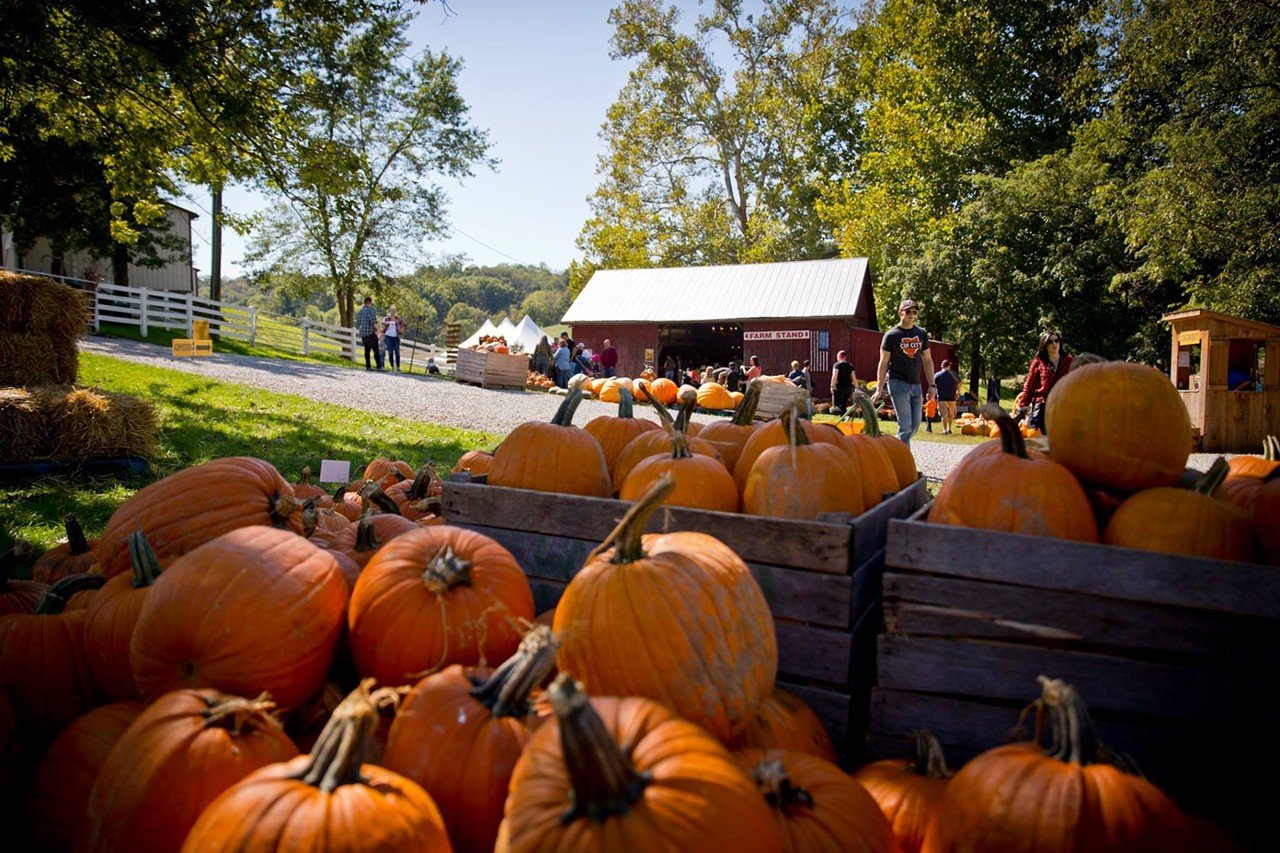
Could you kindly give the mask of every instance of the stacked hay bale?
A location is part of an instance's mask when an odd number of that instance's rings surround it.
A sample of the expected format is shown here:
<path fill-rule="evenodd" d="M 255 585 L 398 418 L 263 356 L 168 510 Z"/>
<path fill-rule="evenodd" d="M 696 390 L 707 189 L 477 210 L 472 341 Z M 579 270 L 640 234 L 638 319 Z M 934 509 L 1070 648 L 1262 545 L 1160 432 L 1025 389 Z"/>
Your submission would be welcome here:
<path fill-rule="evenodd" d="M 87 328 L 88 314 L 80 291 L 43 277 L 0 271 L 0 386 L 32 386 L 50 384 L 70 384 L 75 382 L 78 369 L 78 338 Z"/>

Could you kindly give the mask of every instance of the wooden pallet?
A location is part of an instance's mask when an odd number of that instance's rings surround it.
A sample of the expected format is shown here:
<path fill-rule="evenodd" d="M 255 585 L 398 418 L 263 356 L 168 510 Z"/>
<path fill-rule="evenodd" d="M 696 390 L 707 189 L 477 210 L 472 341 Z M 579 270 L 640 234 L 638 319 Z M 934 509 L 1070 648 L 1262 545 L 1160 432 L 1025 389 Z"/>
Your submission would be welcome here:
<path fill-rule="evenodd" d="M 485 388 L 509 388 L 524 389 L 528 378 L 529 358 L 528 354 L 504 354 L 466 348 L 458 349 L 454 377 L 456 381 Z"/>
<path fill-rule="evenodd" d="M 869 757 L 902 755 L 909 732 L 923 726 L 935 731 L 955 763 L 1011 739 L 1020 710 L 1039 694 L 1036 677 L 1043 674 L 1073 683 L 1092 711 L 1104 743 L 1133 757 L 1148 777 L 1185 805 L 1249 835 L 1251 793 L 1242 786 L 1216 784 L 1240 765 L 1242 744 L 1271 737 L 1274 663 L 1280 656 L 1280 570 L 1264 566 L 1201 559 L 926 523 L 928 507 L 909 519 L 890 521 L 883 591 L 885 630 L 879 639 L 867 747 Z M 1280 752 L 1269 744 L 1249 748 L 1249 762 Z"/>
<path fill-rule="evenodd" d="M 802 401 L 807 394 L 806 389 L 782 382 L 763 382 L 761 389 L 761 395 L 756 415 L 757 419 L 762 419 L 766 420 L 778 417 L 795 401 Z"/>
<path fill-rule="evenodd" d="M 813 523 L 680 508 L 663 508 L 649 520 L 649 531 L 699 530 L 726 542 L 748 563 L 773 612 L 779 651 L 779 685 L 805 700 L 824 722 L 840 754 L 855 758 L 861 751 L 875 638 L 880 621 L 879 602 L 886 532 L 891 519 L 908 517 L 928 499 L 924 478 L 859 516 L 831 515 Z M 554 607 L 570 580 L 629 507 L 629 502 L 488 486 L 464 473 L 453 475 L 443 488 L 444 514 L 448 522 L 486 533 L 510 550 L 531 580 L 538 612 Z"/>

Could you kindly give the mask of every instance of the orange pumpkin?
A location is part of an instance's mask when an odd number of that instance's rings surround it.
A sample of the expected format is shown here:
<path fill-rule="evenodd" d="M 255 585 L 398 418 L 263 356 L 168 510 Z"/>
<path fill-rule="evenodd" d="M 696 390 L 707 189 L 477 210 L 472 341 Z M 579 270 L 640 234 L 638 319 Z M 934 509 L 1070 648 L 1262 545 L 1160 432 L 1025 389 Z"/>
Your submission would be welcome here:
<path fill-rule="evenodd" d="M 39 558 L 32 568 L 32 580 L 49 584 L 69 575 L 85 573 L 96 573 L 97 554 L 96 550 L 97 540 L 88 540 L 75 516 L 68 513 L 63 519 L 68 542 L 54 547 Z"/>
<path fill-rule="evenodd" d="M 729 745 L 734 749 L 780 749 L 811 754 L 835 763 L 836 757 L 830 737 L 819 718 L 801 699 L 777 686 L 760 705 L 746 730 Z"/>
<path fill-rule="evenodd" d="M 842 434 L 839 443 L 854 462 L 859 472 L 864 506 L 869 509 L 884 500 L 886 494 L 897 493 L 901 488 L 896 470 L 884 442 L 870 433 Z M 876 418 L 874 409 L 865 395 L 858 395 L 854 404 L 862 407 L 863 423 Z"/>
<path fill-rule="evenodd" d="M 632 438 L 643 433 L 661 429 L 657 423 L 646 418 L 635 418 L 634 413 L 633 396 L 629 390 L 622 388 L 618 395 L 618 412 L 616 417 L 604 415 L 596 417 L 585 425 L 584 429 L 598 440 L 604 453 L 609 470 L 612 471 L 622 451 Z"/>
<path fill-rule="evenodd" d="M 612 472 L 612 481 L 616 491 L 620 491 L 623 484 L 631 472 L 642 460 L 654 456 L 667 456 L 671 451 L 670 427 L 660 430 L 650 430 L 634 437 L 622 450 Z M 688 448 L 691 453 L 719 459 L 718 453 L 710 443 L 690 435 L 686 431 L 689 424 L 685 415 L 692 410 L 694 404 L 691 399 L 686 399 L 682 404 L 680 415 L 675 419 L 674 429 L 689 435 Z"/>
<path fill-rule="evenodd" d="M 597 439 L 586 431 L 573 426 L 572 418 L 582 399 L 581 392 L 575 389 L 566 396 L 551 422 L 528 422 L 518 425 L 495 450 L 488 478 L 489 484 L 494 485 L 597 497 L 611 497 L 613 490 L 604 453 Z"/>
<path fill-rule="evenodd" d="M 657 481 L 668 475 L 675 479 L 675 487 L 667 499 L 667 504 L 723 512 L 736 512 L 739 505 L 739 496 L 733 478 L 719 461 L 706 455 L 695 455 L 689 451 L 689 439 L 675 428 L 668 413 L 662 408 L 656 408 L 670 441 L 670 454 L 650 456 L 639 461 L 627 476 L 620 489 L 619 495 L 622 500 L 634 501 L 642 498 Z"/>
<path fill-rule="evenodd" d="M 712 382 L 703 382 L 697 390 L 697 399 L 698 405 L 705 409 L 714 410 L 725 410 L 734 408 L 734 402 L 727 389 L 718 383 Z"/>
<path fill-rule="evenodd" d="M 732 472 L 745 444 L 758 427 L 754 420 L 758 408 L 762 385 L 757 379 L 748 384 L 741 406 L 737 405 L 733 419 L 718 420 L 705 426 L 697 436 L 712 444 L 720 454 L 726 469 Z"/>
<path fill-rule="evenodd" d="M 412 522 L 432 514 L 438 514 L 440 509 L 440 500 L 443 490 L 443 484 L 432 463 L 428 461 L 421 466 L 412 480 L 403 480 L 385 489 L 387 495 L 394 503 L 399 514 Z"/>
<path fill-rule="evenodd" d="M 866 396 L 860 392 L 854 392 L 855 403 L 861 407 L 864 414 L 864 425 L 862 435 L 867 436 L 877 441 L 890 460 L 898 480 L 898 490 L 904 489 L 914 484 L 920 475 L 910 448 L 894 435 L 886 435 L 881 432 L 879 418 L 875 416 L 875 411 L 868 400 L 863 401 Z"/>
<path fill-rule="evenodd" d="M 930 511 L 929 520 L 934 523 L 1088 542 L 1098 542 L 1098 532 L 1092 508 L 1082 487 L 1069 470 L 1038 452 L 1028 450 L 1016 426 L 1008 415 L 1002 413 L 994 419 L 1000 430 L 1001 442 L 978 446 L 964 456 L 945 480 Z"/>
<path fill-rule="evenodd" d="M 831 435 L 836 443 L 811 443 L 794 408 L 783 413 L 782 425 L 788 432 L 788 445 L 767 448 L 755 459 L 743 491 L 743 511 L 747 514 L 780 518 L 813 519 L 826 512 L 860 514 L 864 508 L 859 473 L 839 442 L 839 434 L 825 429 L 814 431 Z"/>
<path fill-rule="evenodd" d="M 779 833 L 762 798 L 723 747 L 698 727 L 682 719 L 662 704 L 642 698 L 588 698 L 568 675 L 561 675 L 548 691 L 557 720 L 536 730 L 515 768 L 495 851 L 573 850 L 580 852 L 720 849 L 744 852 L 781 850 Z"/>
<path fill-rule="evenodd" d="M 570 582 L 556 608 L 554 628 L 563 641 L 557 663 L 560 671 L 572 673 L 600 695 L 645 696 L 665 704 L 725 741 L 746 729 L 759 705 L 772 689 L 777 665 L 777 646 L 767 602 L 749 569 L 734 552 L 713 537 L 695 531 L 643 536 L 646 522 L 675 487 L 668 476 L 634 504 L 608 538 L 589 557 L 583 569 Z"/>
<path fill-rule="evenodd" d="M 639 400 L 651 402 L 663 406 L 670 406 L 676 403 L 679 391 L 679 387 L 672 380 L 664 378 L 658 378 L 638 383 L 636 394 Z"/>
<path fill-rule="evenodd" d="M 487 474 L 491 466 L 493 455 L 486 451 L 477 449 L 464 453 L 452 469 L 452 473 L 459 473 L 463 471 L 469 471 L 473 477 Z"/>
<path fill-rule="evenodd" d="M 771 811 L 783 837 L 782 851 L 798 853 L 820 850 L 863 851 L 870 853 L 897 853 L 898 847 L 891 827 L 877 804 L 860 785 L 829 761 L 810 754 L 780 750 L 747 749 L 734 754 L 739 765 L 750 775 Z"/>
<path fill-rule="evenodd" d="M 756 429 L 744 444 L 733 470 L 734 478 L 739 487 L 740 491 L 744 489 L 751 469 L 761 454 L 769 448 L 788 445 L 788 431 L 779 419 L 768 422 Z M 802 431 L 809 443 L 829 443 L 835 445 L 839 440 L 839 433 L 833 430 L 819 427 L 807 420 L 799 419 L 796 425 L 798 431 Z"/>
<path fill-rule="evenodd" d="M 209 687 L 242 696 L 266 690 L 284 708 L 298 707 L 320 691 L 340 638 L 347 601 L 346 585 L 334 556 L 290 532 L 251 526 L 232 531 L 175 560 L 150 587 L 134 630 L 130 650 L 131 667 L 143 699 L 151 700 L 173 689 Z"/>
<path fill-rule="evenodd" d="M 612 403 L 618 403 L 621 399 L 621 391 L 625 390 L 623 385 L 616 379 L 606 379 L 597 390 L 593 388 L 592 390 L 601 402 Z"/>
<path fill-rule="evenodd" d="M 378 705 L 394 700 L 394 691 L 369 691 L 369 682 L 364 682 L 335 711 L 311 754 L 261 768 L 226 790 L 198 818 L 181 849 L 190 853 L 213 850 L 306 850 L 318 853 L 362 850 L 442 852 L 451 848 L 439 810 L 430 796 L 415 783 L 385 768 L 365 762 L 373 731 L 378 727 Z"/>
<path fill-rule="evenodd" d="M 302 534 L 301 503 L 294 497 L 292 488 L 269 462 L 249 457 L 220 458 L 178 472 L 140 489 L 114 512 L 98 544 L 99 568 L 107 579 L 132 570 L 127 544 L 132 533 L 141 529 L 162 561 L 178 557 L 231 530 L 256 525 L 277 526 Z"/>
<path fill-rule="evenodd" d="M 130 574 L 117 575 L 106 583 L 86 608 L 83 628 L 88 664 L 93 681 L 104 696 L 116 701 L 141 698 L 130 665 L 130 646 L 134 629 L 151 586 L 160 575 L 163 567 L 141 531 L 131 536 L 130 545 L 133 570 Z"/>
<path fill-rule="evenodd" d="M 30 614 L 34 611 L 41 598 L 49 589 L 49 584 L 27 580 L 11 580 L 10 575 L 17 566 L 34 555 L 34 548 L 27 543 L 18 542 L 9 550 L 0 555 L 0 617 L 11 614 Z"/>
<path fill-rule="evenodd" d="M 327 497 L 327 493 L 319 487 L 313 484 L 311 479 L 312 475 L 310 467 L 303 467 L 299 482 L 292 484 L 294 495 L 300 500 L 304 501 L 314 498 L 320 498 Z"/>
<path fill-rule="evenodd" d="M 1235 457 L 1228 461 L 1229 471 L 1220 489 L 1215 496 L 1229 501 L 1250 513 L 1254 510 L 1258 493 L 1267 482 L 1280 476 L 1280 440 L 1275 436 L 1267 436 L 1262 456 L 1243 455 Z"/>
<path fill-rule="evenodd" d="M 364 511 L 364 499 L 359 495 L 359 490 L 365 483 L 352 483 L 339 486 L 333 496 L 333 510 L 346 518 L 351 522 L 357 521 Z"/>
<path fill-rule="evenodd" d="M 357 522 L 348 526 L 333 536 L 328 548 L 349 558 L 362 570 L 382 546 L 396 537 L 420 528 L 415 522 L 403 516 L 382 513 L 363 517 Z"/>
<path fill-rule="evenodd" d="M 383 491 L 396 483 L 406 479 L 412 479 L 414 475 L 413 470 L 407 462 L 390 457 L 391 458 L 378 457 L 369 463 L 363 473 L 362 479 L 375 481 Z"/>
<path fill-rule="evenodd" d="M 680 412 L 676 419 L 676 428 L 693 438 L 699 436 L 703 425 L 692 420 L 692 415 L 697 403 L 697 390 L 691 386 L 681 386 L 676 400 L 680 405 Z"/>
<path fill-rule="evenodd" d="M 1280 477 L 1267 482 L 1256 496 L 1252 521 L 1255 533 L 1260 544 L 1266 561 L 1271 565 L 1280 566 Z"/>
<path fill-rule="evenodd" d="M 388 542 L 365 567 L 352 594 L 348 617 L 350 649 L 358 671 L 384 685 L 407 685 L 450 664 L 473 665 L 503 661 L 516 651 L 521 638 L 520 620 L 532 620 L 535 614 L 531 589 L 522 570 L 508 550 L 483 534 L 450 526 L 436 526 L 408 532 Z"/>
<path fill-rule="evenodd" d="M 1037 704 L 1046 717 L 1055 742 L 1045 751 L 1036 743 L 1020 743 L 994 748 L 972 759 L 950 780 L 933 814 L 922 848 L 927 853 L 969 850 L 1117 851 L 1140 850 L 1180 850 L 1189 848 L 1190 826 L 1178 808 L 1156 786 L 1107 762 L 1109 754 L 1099 746 L 1085 706 L 1070 684 L 1041 677 L 1045 691 Z M 1052 427 L 1048 432 L 1055 442 L 1057 433 Z"/>
<path fill-rule="evenodd" d="M 937 739 L 927 731 L 919 730 L 914 733 L 916 754 L 914 759 L 890 759 L 874 762 L 856 772 L 852 778 L 862 785 L 877 803 L 891 825 L 903 853 L 918 853 L 924 840 L 926 830 L 951 775 Z"/>

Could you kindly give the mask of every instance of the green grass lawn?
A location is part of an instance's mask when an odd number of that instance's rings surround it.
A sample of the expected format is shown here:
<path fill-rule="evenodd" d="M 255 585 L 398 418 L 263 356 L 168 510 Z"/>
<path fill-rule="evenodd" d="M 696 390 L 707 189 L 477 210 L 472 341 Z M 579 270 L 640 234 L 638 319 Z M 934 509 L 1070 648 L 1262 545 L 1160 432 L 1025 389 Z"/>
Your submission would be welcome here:
<path fill-rule="evenodd" d="M 353 477 L 374 457 L 393 455 L 416 466 L 429 458 L 446 472 L 463 452 L 479 447 L 493 448 L 500 436 L 401 419 L 194 376 L 178 371 L 149 367 L 89 353 L 81 353 L 79 384 L 138 395 L 156 405 L 162 429 L 151 475 L 118 480 L 114 478 L 56 477 L 0 487 L 0 550 L 7 550 L 14 538 L 26 540 L 46 549 L 63 539 L 61 520 L 66 512 L 77 514 L 90 538 L 99 533 L 116 507 L 135 491 L 164 475 L 220 456 L 255 456 L 272 462 L 291 483 L 308 464 L 318 474 L 321 459 L 351 460 Z"/>
<path fill-rule="evenodd" d="M 287 348 L 257 344 L 251 346 L 247 342 L 229 338 L 214 338 L 215 351 L 220 352 L 286 360 L 316 362 L 353 368 L 358 364 L 347 359 L 313 350 L 310 355 L 302 355 L 301 330 L 277 323 L 281 332 L 295 335 L 297 339 L 296 346 Z M 102 323 L 97 334 L 103 337 L 142 341 L 169 348 L 173 339 L 186 337 L 186 331 L 158 328 L 150 328 L 144 337 L 136 326 Z M 271 321 L 262 319 L 258 322 L 260 330 Z"/>

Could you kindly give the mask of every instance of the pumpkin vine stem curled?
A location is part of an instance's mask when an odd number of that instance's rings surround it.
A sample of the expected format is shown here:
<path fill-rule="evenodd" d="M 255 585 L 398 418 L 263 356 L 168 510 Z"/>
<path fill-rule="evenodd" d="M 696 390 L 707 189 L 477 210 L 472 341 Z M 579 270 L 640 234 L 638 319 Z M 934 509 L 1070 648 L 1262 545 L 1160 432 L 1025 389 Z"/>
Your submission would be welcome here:
<path fill-rule="evenodd" d="M 1193 491 L 1206 496 L 1212 496 L 1223 483 L 1230 471 L 1229 464 L 1224 457 L 1219 456 L 1212 464 L 1208 471 L 1196 481 Z"/>
<path fill-rule="evenodd" d="M 401 692 L 391 687 L 371 690 L 374 679 L 365 679 L 334 710 L 311 752 L 310 759 L 291 777 L 328 793 L 345 784 L 367 784 L 367 778 L 361 775 L 360 770 L 368 750 L 369 741 L 377 727 L 379 719 L 378 709 L 398 704 Z"/>
<path fill-rule="evenodd" d="M 853 397 L 853 402 L 863 417 L 863 434 L 875 438 L 880 437 L 881 433 L 877 412 L 870 398 L 860 391 L 855 391 Z M 842 419 L 851 419 L 852 405 L 849 410 Z"/>
<path fill-rule="evenodd" d="M 430 495 L 432 485 L 440 480 L 439 476 L 435 469 L 434 464 L 430 461 L 426 461 L 419 469 L 405 496 L 411 501 L 419 501 L 426 498 Z"/>
<path fill-rule="evenodd" d="M 737 408 L 731 421 L 735 426 L 750 426 L 754 421 L 759 405 L 764 382 L 759 379 L 752 379 L 747 385 L 744 395 Z"/>
<path fill-rule="evenodd" d="M 641 796 L 652 778 L 649 774 L 637 771 L 615 741 L 592 706 L 587 695 L 568 673 L 562 673 L 548 690 L 548 696 L 559 723 L 562 753 L 570 781 L 572 806 L 559 818 L 563 825 L 583 817 L 602 823 L 610 817 L 624 815 Z"/>
<path fill-rule="evenodd" d="M 294 513 L 301 510 L 302 503 L 291 494 L 287 495 L 275 492 L 268 501 L 268 511 L 272 526 L 283 529 L 288 527 L 288 522 Z"/>
<path fill-rule="evenodd" d="M 811 809 L 815 806 L 812 795 L 805 789 L 794 784 L 781 760 L 765 758 L 752 769 L 752 779 L 770 806 L 781 810 L 785 813 L 793 813 L 801 809 Z"/>
<path fill-rule="evenodd" d="M 396 504 L 376 482 L 369 480 L 358 491 L 359 496 L 365 501 L 366 505 L 376 507 L 379 512 L 390 514 L 401 515 L 400 511 Z"/>
<path fill-rule="evenodd" d="M 455 586 L 471 586 L 470 572 L 472 563 L 458 557 L 451 547 L 447 545 L 438 552 L 428 564 L 423 574 L 424 584 L 433 592 L 442 595 Z"/>
<path fill-rule="evenodd" d="M 1060 680 L 1041 675 L 1037 678 L 1042 687 L 1042 695 L 1033 705 L 1037 714 L 1037 741 L 1040 735 L 1042 717 L 1047 715 L 1051 742 L 1043 754 L 1060 761 L 1079 765 L 1110 764 L 1131 775 L 1142 776 L 1140 769 L 1126 756 L 1112 751 L 1100 742 L 1084 701 L 1072 686 Z"/>
<path fill-rule="evenodd" d="M 132 583 L 133 588 L 141 588 L 151 585 L 158 577 L 162 571 L 158 557 L 143 532 L 139 530 L 132 533 L 128 541 L 128 550 L 134 577 Z"/>
<path fill-rule="evenodd" d="M 544 625 L 535 625 L 523 638 L 517 651 L 485 680 L 475 679 L 476 685 L 469 695 L 484 705 L 496 717 L 525 717 L 532 708 L 530 697 L 534 689 L 541 685 L 554 668 L 558 645 L 550 628 Z"/>
<path fill-rule="evenodd" d="M 86 554 L 91 550 L 84 532 L 77 518 L 72 513 L 64 516 L 64 525 L 67 535 L 70 554 L 74 556 L 80 556 Z"/>
<path fill-rule="evenodd" d="M 630 507 L 622 519 L 604 541 L 591 552 L 587 559 L 588 563 L 610 547 L 615 549 L 611 562 L 621 564 L 636 562 L 645 556 L 642 539 L 647 520 L 671 494 L 675 487 L 675 477 L 668 471 L 651 486 L 649 490 Z"/>
<path fill-rule="evenodd" d="M 685 431 L 677 427 L 670 415 L 661 405 L 655 407 L 655 411 L 664 429 L 671 438 L 672 444 L 671 459 L 687 458 L 692 455 L 688 445 L 688 437 Z"/>
<path fill-rule="evenodd" d="M 204 697 L 207 707 L 201 714 L 204 728 L 223 728 L 236 737 L 242 736 L 246 728 L 267 729 L 282 729 L 281 723 L 274 713 L 277 706 L 270 698 L 270 693 L 264 692 L 254 699 L 239 697 L 226 697 L 219 699 Z"/>
<path fill-rule="evenodd" d="M 949 778 L 953 775 L 946 763 L 942 749 L 936 737 L 931 734 L 927 729 L 916 729 L 911 734 L 915 749 L 915 762 L 907 769 L 911 772 L 932 779 L 944 779 Z"/>
<path fill-rule="evenodd" d="M 574 415 L 583 398 L 580 388 L 574 388 L 568 394 L 557 410 L 551 422 L 554 426 L 571 427 Z"/>
<path fill-rule="evenodd" d="M 62 613 L 71 597 L 80 591 L 100 589 L 107 581 L 102 575 L 80 574 L 74 574 L 63 578 L 49 588 L 41 598 L 34 611 L 34 615 L 56 615 Z"/>

